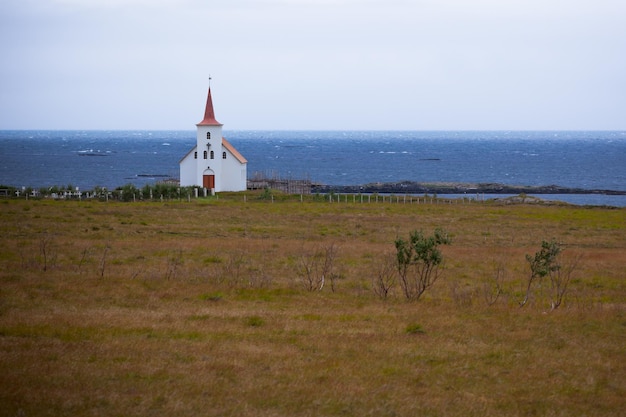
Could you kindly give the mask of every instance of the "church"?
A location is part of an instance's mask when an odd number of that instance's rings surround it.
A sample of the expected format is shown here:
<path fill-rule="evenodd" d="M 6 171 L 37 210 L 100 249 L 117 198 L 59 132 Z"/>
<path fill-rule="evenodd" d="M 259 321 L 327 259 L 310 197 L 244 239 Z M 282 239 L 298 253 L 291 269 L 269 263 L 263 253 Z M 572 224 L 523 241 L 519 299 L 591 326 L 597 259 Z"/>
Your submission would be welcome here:
<path fill-rule="evenodd" d="M 222 129 L 223 125 L 216 120 L 212 102 L 211 91 L 209 87 L 203 121 L 197 124 L 196 145 L 179 161 L 180 171 L 180 186 L 196 186 L 204 188 L 210 192 L 231 191 L 246 191 L 247 179 L 247 161 L 222 135 Z"/>

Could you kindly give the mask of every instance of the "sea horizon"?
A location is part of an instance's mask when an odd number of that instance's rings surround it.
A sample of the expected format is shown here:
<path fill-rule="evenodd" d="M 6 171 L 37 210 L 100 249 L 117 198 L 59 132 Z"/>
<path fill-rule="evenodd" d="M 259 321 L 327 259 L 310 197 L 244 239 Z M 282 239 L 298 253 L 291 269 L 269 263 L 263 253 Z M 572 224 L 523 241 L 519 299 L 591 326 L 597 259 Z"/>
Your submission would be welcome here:
<path fill-rule="evenodd" d="M 492 133 L 617 133 L 626 137 L 626 129 L 520 129 L 299 129 L 232 129 L 224 128 L 223 133 L 252 132 L 277 132 L 281 133 L 290 132 L 347 132 L 400 133 L 404 132 L 421 133 L 467 133 L 479 132 Z M 119 128 L 59 128 L 47 129 L 37 128 L 33 129 L 29 128 L 1 128 L 0 133 L 5 132 L 188 132 L 195 135 L 196 130 L 192 128 L 178 129 L 173 128 L 161 129 Z"/>
<path fill-rule="evenodd" d="M 226 130 L 222 133 L 248 160 L 248 179 L 258 173 L 286 178 L 307 178 L 317 183 L 332 185 L 354 185 L 406 181 L 422 182 L 497 183 L 518 186 L 541 186 L 554 185 L 591 190 L 626 191 L 626 131 L 614 130 L 310 130 Z M 116 188 L 130 183 L 139 187 L 165 177 L 178 178 L 178 162 L 195 144 L 195 130 L 83 129 L 19 129 L 0 131 L 0 153 L 4 156 L 0 164 L 0 185 L 37 188 L 73 184 L 87 190 L 96 186 Z"/>

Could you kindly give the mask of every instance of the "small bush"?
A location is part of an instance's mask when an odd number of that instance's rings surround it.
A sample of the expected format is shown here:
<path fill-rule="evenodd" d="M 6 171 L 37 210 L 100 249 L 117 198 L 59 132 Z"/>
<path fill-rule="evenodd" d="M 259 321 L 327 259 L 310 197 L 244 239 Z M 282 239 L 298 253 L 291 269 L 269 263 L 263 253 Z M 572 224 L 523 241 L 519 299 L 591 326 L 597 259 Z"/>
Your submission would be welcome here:
<path fill-rule="evenodd" d="M 259 327 L 263 325 L 264 324 L 264 320 L 261 317 L 257 316 L 251 316 L 246 319 L 246 324 L 251 327 Z"/>
<path fill-rule="evenodd" d="M 214 302 L 222 300 L 223 296 L 223 294 L 219 292 L 215 292 L 217 293 L 213 293 L 203 294 L 199 296 L 199 299 L 203 301 L 214 301 Z"/>
<path fill-rule="evenodd" d="M 406 326 L 405 332 L 408 334 L 425 334 L 425 331 L 420 324 L 413 323 L 415 324 L 410 324 Z"/>

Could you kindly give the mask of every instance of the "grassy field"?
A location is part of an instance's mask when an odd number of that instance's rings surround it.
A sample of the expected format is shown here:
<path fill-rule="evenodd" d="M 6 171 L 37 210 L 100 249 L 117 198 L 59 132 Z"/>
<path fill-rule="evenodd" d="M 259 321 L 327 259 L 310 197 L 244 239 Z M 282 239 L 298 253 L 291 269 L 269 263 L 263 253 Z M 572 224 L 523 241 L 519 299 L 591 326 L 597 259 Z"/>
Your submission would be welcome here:
<path fill-rule="evenodd" d="M 299 197 L 276 196 L 273 202 L 255 194 L 223 194 L 219 199 L 131 203 L 88 201 L 0 200 L 0 416 L 151 416 L 417 416 L 623 416 L 626 412 L 626 209 L 523 205 L 404 203 L 403 199 L 376 203 L 300 201 Z M 385 300 L 373 292 L 373 283 L 394 249 L 394 240 L 418 229 L 430 234 L 437 226 L 445 229 L 454 241 L 443 249 L 445 264 L 441 278 L 417 301 L 407 301 L 396 285 Z M 534 288 L 529 304 L 520 308 L 530 270 L 525 255 L 539 251 L 543 239 L 561 241 L 569 260 L 582 255 L 561 308 L 550 311 L 548 282 Z M 309 291 L 302 265 L 314 265 L 333 247 L 333 278 L 320 290 Z M 503 292 L 492 305 L 495 282 L 499 282 Z"/>

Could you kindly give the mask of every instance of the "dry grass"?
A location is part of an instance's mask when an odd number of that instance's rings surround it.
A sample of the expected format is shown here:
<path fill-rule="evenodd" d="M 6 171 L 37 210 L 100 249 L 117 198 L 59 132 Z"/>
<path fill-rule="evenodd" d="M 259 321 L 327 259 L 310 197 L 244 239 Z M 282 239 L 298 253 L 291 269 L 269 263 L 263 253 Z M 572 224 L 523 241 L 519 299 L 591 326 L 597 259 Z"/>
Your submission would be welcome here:
<path fill-rule="evenodd" d="M 26 201 L 0 201 L 0 415 L 179 415 L 316 416 L 320 415 L 397 416 L 428 415 L 623 415 L 626 405 L 626 276 L 626 210 L 559 206 L 434 205 L 393 203 L 367 204 L 308 202 L 282 197 L 273 203 L 235 194 L 198 202 L 138 203 Z M 407 303 L 397 289 L 385 302 L 375 296 L 370 283 L 396 236 L 407 236 L 411 229 L 430 231 L 441 226 L 453 235 L 453 245 L 443 248 L 446 259 L 444 275 L 419 302 Z M 527 308 L 517 308 L 528 269 L 524 256 L 537 251 L 543 238 L 563 241 L 567 252 L 585 254 L 563 307 L 549 313 L 546 293 L 538 289 Z M 321 292 L 306 292 L 298 274 L 301 258 L 331 244 L 338 246 L 336 292 L 327 285 Z M 503 293 L 494 305 L 488 306 L 483 293 L 492 286 L 497 265 L 504 267 Z"/>

